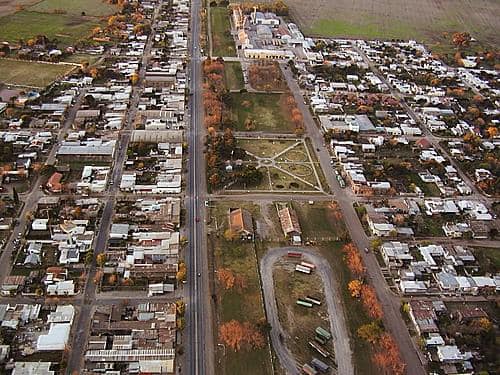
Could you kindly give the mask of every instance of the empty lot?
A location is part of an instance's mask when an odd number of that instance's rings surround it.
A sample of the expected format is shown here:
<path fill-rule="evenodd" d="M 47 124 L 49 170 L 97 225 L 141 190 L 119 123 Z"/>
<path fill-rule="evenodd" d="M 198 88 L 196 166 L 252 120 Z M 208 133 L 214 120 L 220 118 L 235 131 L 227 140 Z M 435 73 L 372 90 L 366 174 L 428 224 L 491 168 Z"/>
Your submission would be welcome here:
<path fill-rule="evenodd" d="M 75 66 L 59 64 L 51 64 L 5 59 L 0 59 L 0 82 L 8 84 L 43 88 L 58 78 L 66 74 L 76 67 Z"/>
<path fill-rule="evenodd" d="M 286 0 L 291 9 L 292 17 L 302 28 L 305 33 L 329 36 L 337 36 L 371 38 L 415 38 L 429 42 L 433 42 L 440 37 L 442 32 L 467 31 L 478 40 L 489 44 L 498 45 L 500 38 L 498 31 L 500 27 L 500 1 L 496 0 L 311 0 L 307 1 L 299 0 Z"/>

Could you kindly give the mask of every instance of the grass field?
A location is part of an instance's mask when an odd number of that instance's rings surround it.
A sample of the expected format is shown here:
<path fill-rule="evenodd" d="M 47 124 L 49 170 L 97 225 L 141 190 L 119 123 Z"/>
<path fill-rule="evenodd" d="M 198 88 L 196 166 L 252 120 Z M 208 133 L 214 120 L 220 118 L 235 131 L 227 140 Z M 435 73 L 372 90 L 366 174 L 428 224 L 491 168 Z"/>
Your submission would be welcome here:
<path fill-rule="evenodd" d="M 296 142 L 292 140 L 284 140 L 262 139 L 257 141 L 253 139 L 244 138 L 246 139 L 238 139 L 238 146 L 255 155 L 261 157 L 265 157 L 269 158 L 274 156 L 284 151 L 289 147 L 293 146 Z"/>
<path fill-rule="evenodd" d="M 99 58 L 100 56 L 96 55 L 86 54 L 81 53 L 83 54 L 74 54 L 67 56 L 64 60 L 65 62 L 69 62 L 78 64 L 82 64 L 84 62 L 88 62 L 90 66 L 91 65 L 95 63 Z"/>
<path fill-rule="evenodd" d="M 244 82 L 243 73 L 240 62 L 224 62 L 224 72 L 225 76 L 226 86 L 228 90 L 240 90 L 244 88 Z"/>
<path fill-rule="evenodd" d="M 212 39 L 213 56 L 235 56 L 235 43 L 231 35 L 231 31 L 229 16 L 227 8 L 223 7 L 210 7 Z"/>
<path fill-rule="evenodd" d="M 16 60 L 0 59 L 0 82 L 22 86 L 45 87 L 59 77 L 71 71 L 74 67 L 67 65 L 63 65 L 47 64 L 32 62 Z"/>
<path fill-rule="evenodd" d="M 481 272 L 495 274 L 500 270 L 500 251 L 495 248 L 483 248 L 477 247 L 473 249 L 473 251 L 475 256 L 481 268 Z"/>
<path fill-rule="evenodd" d="M 323 239 L 328 241 L 344 235 L 347 229 L 340 215 L 340 211 L 334 202 L 315 202 L 312 206 L 307 202 L 294 202 L 293 205 L 297 212 L 301 226 L 304 239 L 310 238 Z"/>
<path fill-rule="evenodd" d="M 106 1 L 100 0 L 87 0 L 83 1 L 79 0 L 44 0 L 28 8 L 29 11 L 47 13 L 52 13 L 56 10 L 63 10 L 72 15 L 81 15 L 83 11 L 86 15 L 97 16 L 104 16 L 113 14 L 118 11 L 118 7 L 116 5 L 110 4 Z"/>
<path fill-rule="evenodd" d="M 231 270 L 235 276 L 242 277 L 245 282 L 245 287 L 241 288 L 235 287 L 229 290 L 223 289 L 221 285 L 217 283 L 216 293 L 219 301 L 217 305 L 218 321 L 225 322 L 234 319 L 241 322 L 248 321 L 255 324 L 265 319 L 260 283 L 253 243 L 228 242 L 224 239 L 222 235 L 227 227 L 227 213 L 229 208 L 243 207 L 249 210 L 255 219 L 259 217 L 259 207 L 250 203 L 240 202 L 224 202 L 217 205 L 211 212 L 218 220 L 221 236 L 213 240 L 212 245 L 215 255 L 215 269 L 223 268 Z M 237 352 L 227 348 L 226 353 L 218 347 L 216 354 L 217 360 L 222 362 L 218 369 L 218 374 L 239 374 L 243 375 L 258 374 L 271 374 L 271 365 L 269 353 L 267 346 L 257 350 L 244 348 Z"/>
<path fill-rule="evenodd" d="M 92 28 L 100 24 L 101 21 L 96 18 L 90 17 L 75 16 L 62 14 L 53 14 L 25 11 L 21 11 L 12 15 L 4 17 L 0 19 L 0 41 L 17 41 L 21 39 L 27 40 L 37 35 L 44 35 L 51 39 L 57 39 L 62 46 L 69 45 L 89 35 Z"/>
<path fill-rule="evenodd" d="M 494 0 L 363 0 L 287 0 L 291 10 L 291 17 L 306 33 L 328 36 L 389 39 L 394 38 L 410 38 L 429 42 L 433 42 L 442 32 L 467 31 L 475 38 L 482 42 L 497 46 L 500 41 L 500 35 L 498 31 L 500 27 L 500 1 Z"/>
<path fill-rule="evenodd" d="M 293 125 L 281 102 L 283 101 L 284 94 L 268 94 L 246 93 L 234 93 L 231 95 L 232 101 L 232 113 L 236 131 L 248 131 L 245 127 L 245 121 L 249 118 L 253 119 L 255 127 L 254 131 L 259 131 L 279 133 L 291 133 L 293 130 Z"/>

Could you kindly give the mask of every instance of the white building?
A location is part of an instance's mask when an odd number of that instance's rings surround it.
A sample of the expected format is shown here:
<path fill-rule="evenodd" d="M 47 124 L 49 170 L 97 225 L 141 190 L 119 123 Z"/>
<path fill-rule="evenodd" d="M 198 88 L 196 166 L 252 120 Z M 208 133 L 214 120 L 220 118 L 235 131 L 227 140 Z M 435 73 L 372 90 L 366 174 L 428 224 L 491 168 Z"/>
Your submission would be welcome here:
<path fill-rule="evenodd" d="M 71 328 L 71 323 L 52 323 L 47 334 L 40 335 L 38 338 L 36 347 L 37 351 L 57 351 L 64 350 L 67 344 Z"/>

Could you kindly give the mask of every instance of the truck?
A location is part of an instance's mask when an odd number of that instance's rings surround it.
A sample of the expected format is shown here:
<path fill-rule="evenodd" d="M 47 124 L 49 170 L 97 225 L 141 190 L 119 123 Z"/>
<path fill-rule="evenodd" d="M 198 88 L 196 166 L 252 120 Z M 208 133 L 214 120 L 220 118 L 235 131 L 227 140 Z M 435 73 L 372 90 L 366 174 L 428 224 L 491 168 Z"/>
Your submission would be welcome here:
<path fill-rule="evenodd" d="M 296 271 L 301 272 L 306 274 L 310 274 L 311 273 L 311 269 L 309 267 L 305 267 L 301 265 L 296 265 L 295 270 Z"/>
<path fill-rule="evenodd" d="M 328 358 L 330 355 L 330 353 L 322 348 L 317 344 L 315 342 L 309 341 L 308 344 L 320 354 L 325 358 Z"/>
<path fill-rule="evenodd" d="M 301 258 L 302 256 L 302 254 L 298 252 L 293 252 L 289 251 L 287 254 L 288 257 L 293 258 Z"/>
<path fill-rule="evenodd" d="M 302 370 L 305 374 L 310 375 L 316 375 L 318 373 L 316 369 L 310 365 L 309 364 L 305 364 L 302 366 Z"/>
<path fill-rule="evenodd" d="M 314 340 L 322 345 L 326 345 L 327 341 L 321 337 L 317 335 L 315 335 Z"/>
<path fill-rule="evenodd" d="M 306 307 L 311 308 L 313 307 L 313 304 L 309 302 L 299 299 L 296 302 L 297 305 Z"/>
<path fill-rule="evenodd" d="M 321 305 L 321 301 L 318 299 L 314 297 L 308 296 L 307 295 L 304 299 L 305 301 L 310 302 L 314 304 L 319 306 Z"/>
<path fill-rule="evenodd" d="M 331 338 L 331 334 L 330 332 L 326 330 L 321 327 L 318 327 L 315 329 L 315 333 L 321 337 L 325 338 L 323 339 L 330 340 Z"/>
<path fill-rule="evenodd" d="M 302 261 L 300 264 L 301 265 L 305 267 L 307 267 L 313 270 L 317 267 L 314 264 Z"/>
<path fill-rule="evenodd" d="M 314 357 L 313 358 L 311 362 L 311 363 L 313 367 L 321 372 L 327 372 L 329 369 L 331 367 L 322 361 Z"/>

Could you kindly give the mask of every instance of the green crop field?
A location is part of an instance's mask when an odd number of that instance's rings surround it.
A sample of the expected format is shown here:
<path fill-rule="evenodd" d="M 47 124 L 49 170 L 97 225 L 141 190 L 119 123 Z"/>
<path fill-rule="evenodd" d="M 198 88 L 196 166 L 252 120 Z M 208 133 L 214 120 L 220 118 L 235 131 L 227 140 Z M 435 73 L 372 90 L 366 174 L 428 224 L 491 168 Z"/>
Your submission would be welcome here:
<path fill-rule="evenodd" d="M 495 0 L 343 0 L 287 0 L 292 18 L 306 34 L 311 34 L 332 37 L 369 38 L 386 39 L 415 39 L 432 44 L 440 40 L 443 32 L 467 31 L 481 43 L 498 46 L 500 39 L 500 1 Z M 237 2 L 243 0 L 231 0 Z"/>
<path fill-rule="evenodd" d="M 0 18 L 0 41 L 9 41 L 14 42 L 22 39 L 26 40 L 38 35 L 44 35 L 51 39 L 57 39 L 61 45 L 69 45 L 89 35 L 92 28 L 99 25 L 102 22 L 96 18 L 61 14 L 53 14 L 25 11 L 21 11 L 12 15 Z"/>
<path fill-rule="evenodd" d="M 57 78 L 62 76 L 75 68 L 69 65 L 57 64 L 49 64 L 32 62 L 16 60 L 0 59 L 0 81 L 4 83 L 9 84 L 42 88 L 53 82 Z"/>
<path fill-rule="evenodd" d="M 113 14 L 118 11 L 118 7 L 103 0 L 87 0 L 83 1 L 79 0 L 44 0 L 28 8 L 29 11 L 45 13 L 52 13 L 56 10 L 62 10 L 72 15 L 81 15 L 83 11 L 85 15 L 92 16 L 104 16 Z"/>

